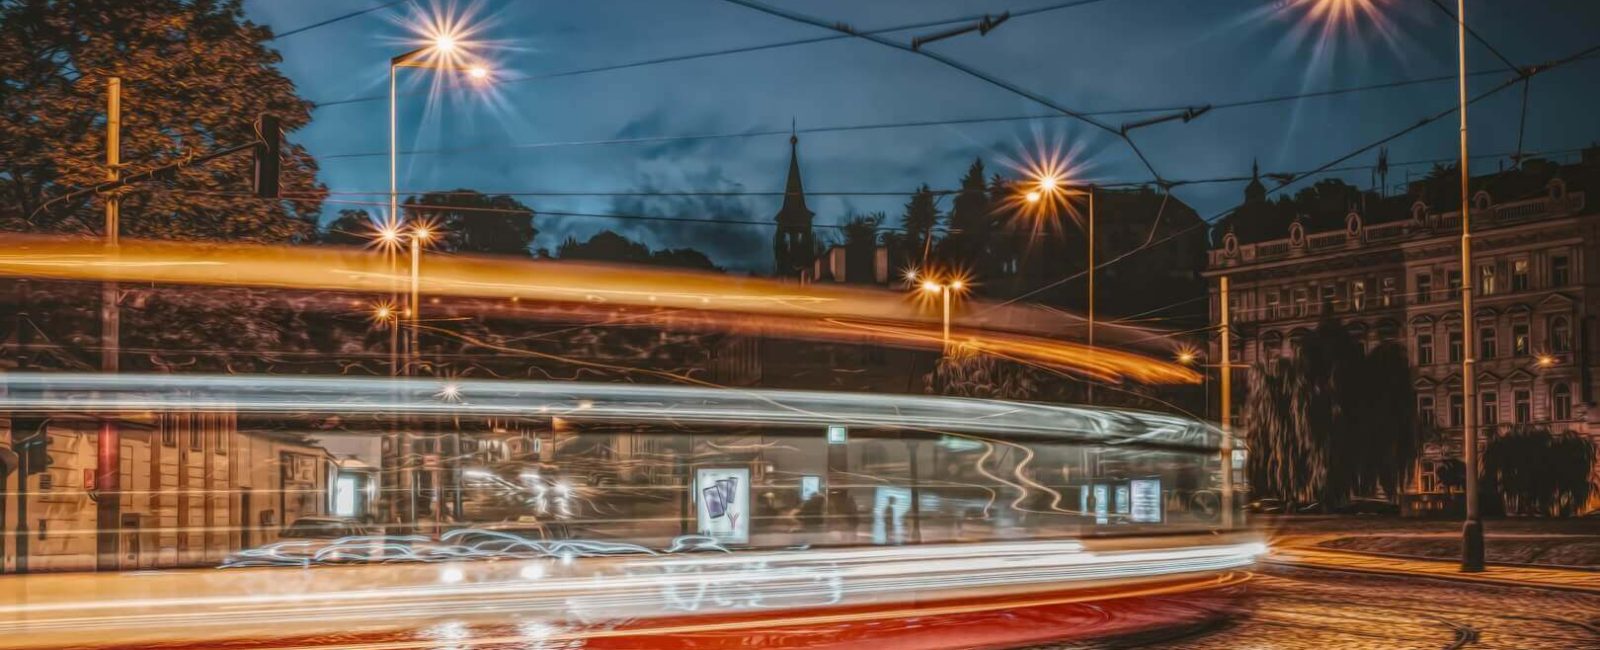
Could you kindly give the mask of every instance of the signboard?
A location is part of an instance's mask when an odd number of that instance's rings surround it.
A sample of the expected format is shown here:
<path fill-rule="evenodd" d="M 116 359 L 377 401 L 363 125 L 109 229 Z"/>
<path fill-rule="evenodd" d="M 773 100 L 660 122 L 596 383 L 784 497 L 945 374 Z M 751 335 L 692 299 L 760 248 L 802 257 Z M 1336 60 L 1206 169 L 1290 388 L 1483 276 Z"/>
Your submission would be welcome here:
<path fill-rule="evenodd" d="M 800 492 L 800 500 L 803 502 L 820 493 L 820 476 L 812 475 L 805 475 L 801 477 Z"/>
<path fill-rule="evenodd" d="M 1126 484 L 1117 484 L 1114 489 L 1114 499 L 1115 513 L 1119 515 L 1123 515 L 1123 521 L 1130 514 L 1131 508 L 1130 487 Z"/>
<path fill-rule="evenodd" d="M 829 425 L 827 428 L 827 440 L 829 445 L 843 444 L 847 444 L 848 428 L 843 425 Z"/>
<path fill-rule="evenodd" d="M 1109 486 L 1104 484 L 1096 484 L 1092 486 L 1093 506 L 1096 524 L 1107 524 L 1109 521 Z"/>
<path fill-rule="evenodd" d="M 1159 479 L 1135 479 L 1130 482 L 1132 503 L 1131 520 L 1135 523 L 1160 523 L 1162 519 L 1162 509 L 1161 486 Z"/>
<path fill-rule="evenodd" d="M 749 542 L 749 492 L 750 470 L 746 468 L 702 468 L 696 470 L 694 497 L 697 502 L 698 533 L 726 543 L 744 544 Z"/>

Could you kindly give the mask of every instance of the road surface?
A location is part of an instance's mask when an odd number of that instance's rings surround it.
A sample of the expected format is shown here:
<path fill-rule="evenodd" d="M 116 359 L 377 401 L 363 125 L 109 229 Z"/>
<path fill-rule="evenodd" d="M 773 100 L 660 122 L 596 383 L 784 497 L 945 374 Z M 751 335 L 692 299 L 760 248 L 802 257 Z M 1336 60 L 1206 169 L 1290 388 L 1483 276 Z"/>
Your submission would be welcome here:
<path fill-rule="evenodd" d="M 1399 649 L 1482 648 L 1524 649 L 1600 647 L 1600 595 L 1491 586 L 1463 583 L 1262 566 L 1251 582 L 1231 588 L 1240 594 L 1229 617 L 1208 624 L 1100 642 L 1034 646 L 1028 650 L 1081 650 L 1113 648 L 1297 650 L 1302 649 Z"/>

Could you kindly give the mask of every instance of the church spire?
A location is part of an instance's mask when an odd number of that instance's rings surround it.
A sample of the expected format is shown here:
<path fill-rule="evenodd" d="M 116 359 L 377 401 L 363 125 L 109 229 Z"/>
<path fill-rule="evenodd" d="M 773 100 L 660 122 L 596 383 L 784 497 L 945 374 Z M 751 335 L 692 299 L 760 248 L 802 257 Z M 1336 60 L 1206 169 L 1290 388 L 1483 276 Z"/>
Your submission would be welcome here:
<path fill-rule="evenodd" d="M 1246 203 L 1258 203 L 1266 201 L 1266 189 L 1260 178 L 1258 160 L 1252 159 L 1252 178 L 1250 182 L 1246 187 L 1244 192 Z"/>
<path fill-rule="evenodd" d="M 797 131 L 792 122 L 790 143 L 791 153 L 783 201 L 775 219 L 778 225 L 774 238 L 774 273 L 781 277 L 798 277 L 812 262 L 816 254 L 816 243 L 812 225 L 814 214 L 806 205 L 802 179 L 798 162 L 798 140 Z"/>
<path fill-rule="evenodd" d="M 791 142 L 791 154 L 782 206 L 776 217 L 778 223 L 809 227 L 814 213 L 810 211 L 806 205 L 802 179 L 798 163 L 797 147 L 798 138 L 792 126 Z"/>

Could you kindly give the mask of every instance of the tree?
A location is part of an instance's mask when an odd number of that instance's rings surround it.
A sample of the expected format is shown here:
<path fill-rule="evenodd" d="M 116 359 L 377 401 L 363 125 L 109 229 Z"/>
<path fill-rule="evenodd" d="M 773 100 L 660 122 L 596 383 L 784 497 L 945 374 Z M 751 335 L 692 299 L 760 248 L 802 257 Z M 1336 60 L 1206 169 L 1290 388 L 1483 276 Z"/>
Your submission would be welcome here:
<path fill-rule="evenodd" d="M 1485 496 L 1495 496 L 1507 514 L 1569 517 L 1582 511 L 1592 494 L 1600 489 L 1592 478 L 1596 452 L 1595 444 L 1585 436 L 1570 431 L 1555 435 L 1545 426 L 1517 425 L 1505 434 L 1491 438 L 1485 449 L 1481 473 Z"/>
<path fill-rule="evenodd" d="M 371 243 L 376 225 L 371 216 L 365 209 L 341 209 L 338 213 L 338 217 L 324 228 L 320 240 L 327 244 L 347 246 L 364 246 Z"/>
<path fill-rule="evenodd" d="M 663 249 L 652 252 L 648 246 L 606 229 L 590 237 L 587 241 L 581 242 L 570 236 L 556 249 L 559 259 L 662 266 L 713 271 L 722 271 L 703 252 L 690 248 Z"/>
<path fill-rule="evenodd" d="M 886 219 L 886 215 L 882 212 L 867 214 L 860 214 L 851 216 L 841 228 L 844 240 L 844 244 L 847 248 L 860 247 L 872 248 L 878 243 L 880 227 Z"/>
<path fill-rule="evenodd" d="M 985 176 L 985 170 L 981 159 L 975 159 L 960 183 L 960 189 L 953 199 L 948 221 L 951 231 L 944 241 L 944 259 L 952 264 L 969 269 L 975 269 L 984 256 L 983 253 L 990 238 L 994 216 Z"/>
<path fill-rule="evenodd" d="M 1395 345 L 1381 345 L 1367 353 L 1342 325 L 1330 318 L 1304 339 L 1294 357 L 1256 365 L 1250 377 L 1243 418 L 1250 446 L 1251 481 L 1262 493 L 1275 495 L 1291 503 L 1319 502 L 1324 508 L 1336 506 L 1355 495 L 1375 495 L 1379 489 L 1393 498 L 1405 480 L 1421 446 L 1414 414 L 1415 395 L 1404 350 Z"/>
<path fill-rule="evenodd" d="M 128 171 L 135 172 L 256 139 L 253 123 L 262 112 L 277 115 L 288 133 L 309 122 L 311 103 L 297 96 L 293 83 L 276 68 L 281 56 L 267 46 L 271 30 L 245 21 L 240 0 L 11 0 L 0 3 L 0 106 L 0 228 L 18 230 L 99 232 L 96 197 L 42 207 L 53 197 L 104 180 L 106 88 L 111 76 L 123 80 L 121 155 Z M 229 156 L 181 173 L 165 183 L 145 183 L 125 190 L 121 197 L 123 234 L 135 237 L 278 242 L 310 240 L 325 189 L 316 181 L 317 165 L 304 148 L 291 142 L 283 149 L 282 180 L 288 199 L 262 200 L 241 196 L 249 190 L 253 163 L 248 155 Z"/>
<path fill-rule="evenodd" d="M 940 216 L 936 206 L 933 191 L 924 183 L 915 191 L 906 205 L 902 220 L 903 234 L 907 266 L 919 266 L 932 242 Z"/>
<path fill-rule="evenodd" d="M 531 255 L 530 247 L 538 232 L 534 225 L 535 211 L 512 197 L 504 195 L 486 195 L 475 190 L 459 189 L 454 191 L 430 193 L 407 198 L 402 209 L 409 219 L 422 219 L 437 225 L 442 233 L 436 247 L 449 252 L 507 255 L 526 257 Z"/>

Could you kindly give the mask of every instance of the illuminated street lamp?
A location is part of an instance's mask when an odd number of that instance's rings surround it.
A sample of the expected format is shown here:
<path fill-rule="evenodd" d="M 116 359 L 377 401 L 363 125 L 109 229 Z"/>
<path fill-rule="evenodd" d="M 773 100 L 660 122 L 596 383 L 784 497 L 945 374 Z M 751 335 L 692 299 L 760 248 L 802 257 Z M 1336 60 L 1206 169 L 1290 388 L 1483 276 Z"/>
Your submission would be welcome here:
<path fill-rule="evenodd" d="M 926 295 L 939 297 L 942 304 L 942 338 L 944 350 L 948 352 L 950 345 L 950 327 L 952 294 L 958 293 L 965 290 L 967 284 L 961 279 L 955 276 L 947 281 L 941 282 L 932 277 L 921 278 L 920 289 Z M 907 280 L 914 282 L 918 281 L 918 275 L 914 271 L 907 274 Z"/>

